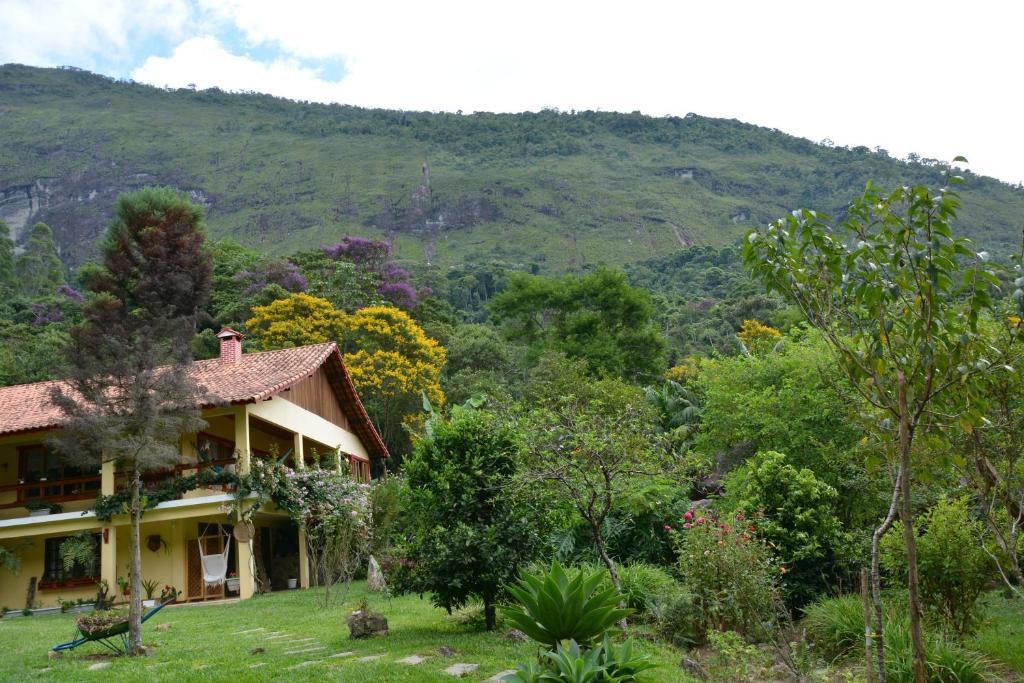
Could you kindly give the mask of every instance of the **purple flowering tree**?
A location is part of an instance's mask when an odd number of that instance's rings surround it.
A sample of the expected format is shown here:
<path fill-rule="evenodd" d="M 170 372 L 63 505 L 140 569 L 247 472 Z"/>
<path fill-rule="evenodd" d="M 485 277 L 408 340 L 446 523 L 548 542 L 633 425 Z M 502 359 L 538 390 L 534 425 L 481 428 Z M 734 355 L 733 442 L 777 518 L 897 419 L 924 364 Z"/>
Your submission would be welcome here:
<path fill-rule="evenodd" d="M 357 236 L 345 236 L 336 245 L 326 245 L 322 247 L 324 254 L 334 261 L 346 261 L 352 264 L 359 273 L 372 276 L 376 283 L 376 294 L 385 300 L 403 309 L 413 309 L 418 301 L 418 295 L 410 280 L 410 273 L 392 261 L 393 250 L 390 241 L 378 240 Z"/>

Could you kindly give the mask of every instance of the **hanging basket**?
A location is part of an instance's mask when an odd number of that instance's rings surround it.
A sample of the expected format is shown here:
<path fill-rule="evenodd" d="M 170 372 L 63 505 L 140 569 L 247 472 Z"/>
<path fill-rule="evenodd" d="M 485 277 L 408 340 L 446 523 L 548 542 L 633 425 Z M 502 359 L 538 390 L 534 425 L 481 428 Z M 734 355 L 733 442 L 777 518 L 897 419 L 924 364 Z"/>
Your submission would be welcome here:
<path fill-rule="evenodd" d="M 232 532 L 235 539 L 241 543 L 246 543 L 253 539 L 255 530 L 251 522 L 246 521 L 235 525 Z"/>

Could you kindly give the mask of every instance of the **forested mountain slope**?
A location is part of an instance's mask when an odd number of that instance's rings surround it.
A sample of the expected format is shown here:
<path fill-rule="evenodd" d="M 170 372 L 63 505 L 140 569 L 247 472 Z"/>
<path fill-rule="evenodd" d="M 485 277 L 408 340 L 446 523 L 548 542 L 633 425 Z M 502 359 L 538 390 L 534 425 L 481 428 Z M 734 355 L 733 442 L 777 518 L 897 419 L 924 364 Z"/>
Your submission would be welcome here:
<path fill-rule="evenodd" d="M 939 182 L 941 170 L 931 162 L 904 163 L 864 148 L 831 148 L 769 129 L 694 115 L 675 119 L 599 112 L 458 115 L 389 111 L 295 102 L 254 94 L 162 89 L 114 81 L 84 71 L 0 66 L 0 213 L 21 243 L 34 221 L 52 225 L 64 260 L 72 266 L 91 256 L 119 193 L 145 185 L 168 184 L 188 191 L 205 206 L 213 237 L 227 236 L 271 254 L 338 240 L 339 235 L 356 233 L 393 238 L 401 259 L 442 265 L 490 261 L 547 272 L 576 271 L 598 263 L 624 265 L 664 255 L 685 246 L 733 244 L 746 228 L 803 205 L 837 214 L 870 178 L 880 183 Z M 965 192 L 964 230 L 988 249 L 1017 244 L 1024 217 L 1024 191 L 988 178 L 970 176 Z"/>

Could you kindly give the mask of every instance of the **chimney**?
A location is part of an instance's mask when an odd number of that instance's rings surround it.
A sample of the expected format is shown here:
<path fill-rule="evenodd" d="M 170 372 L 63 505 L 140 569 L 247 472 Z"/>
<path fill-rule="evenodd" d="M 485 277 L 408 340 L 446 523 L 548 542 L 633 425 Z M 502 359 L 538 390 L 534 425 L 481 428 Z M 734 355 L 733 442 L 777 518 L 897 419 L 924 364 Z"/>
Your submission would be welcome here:
<path fill-rule="evenodd" d="M 220 340 L 220 363 L 235 364 L 241 362 L 242 352 L 242 342 L 245 336 L 234 330 L 225 327 L 216 335 Z"/>

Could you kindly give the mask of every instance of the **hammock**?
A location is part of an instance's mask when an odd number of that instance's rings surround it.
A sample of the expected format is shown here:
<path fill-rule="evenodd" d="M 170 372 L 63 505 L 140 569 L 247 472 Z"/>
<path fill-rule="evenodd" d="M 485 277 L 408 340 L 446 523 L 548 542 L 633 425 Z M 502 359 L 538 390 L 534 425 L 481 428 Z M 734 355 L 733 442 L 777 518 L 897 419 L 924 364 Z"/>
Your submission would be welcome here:
<path fill-rule="evenodd" d="M 199 538 L 198 548 L 204 576 L 204 580 L 207 588 L 218 588 L 225 583 L 228 566 L 228 561 L 231 545 L 231 538 L 223 534 L 222 528 L 218 524 L 218 528 L 224 537 L 224 553 L 204 554 L 203 549 L 203 537 Z"/>

